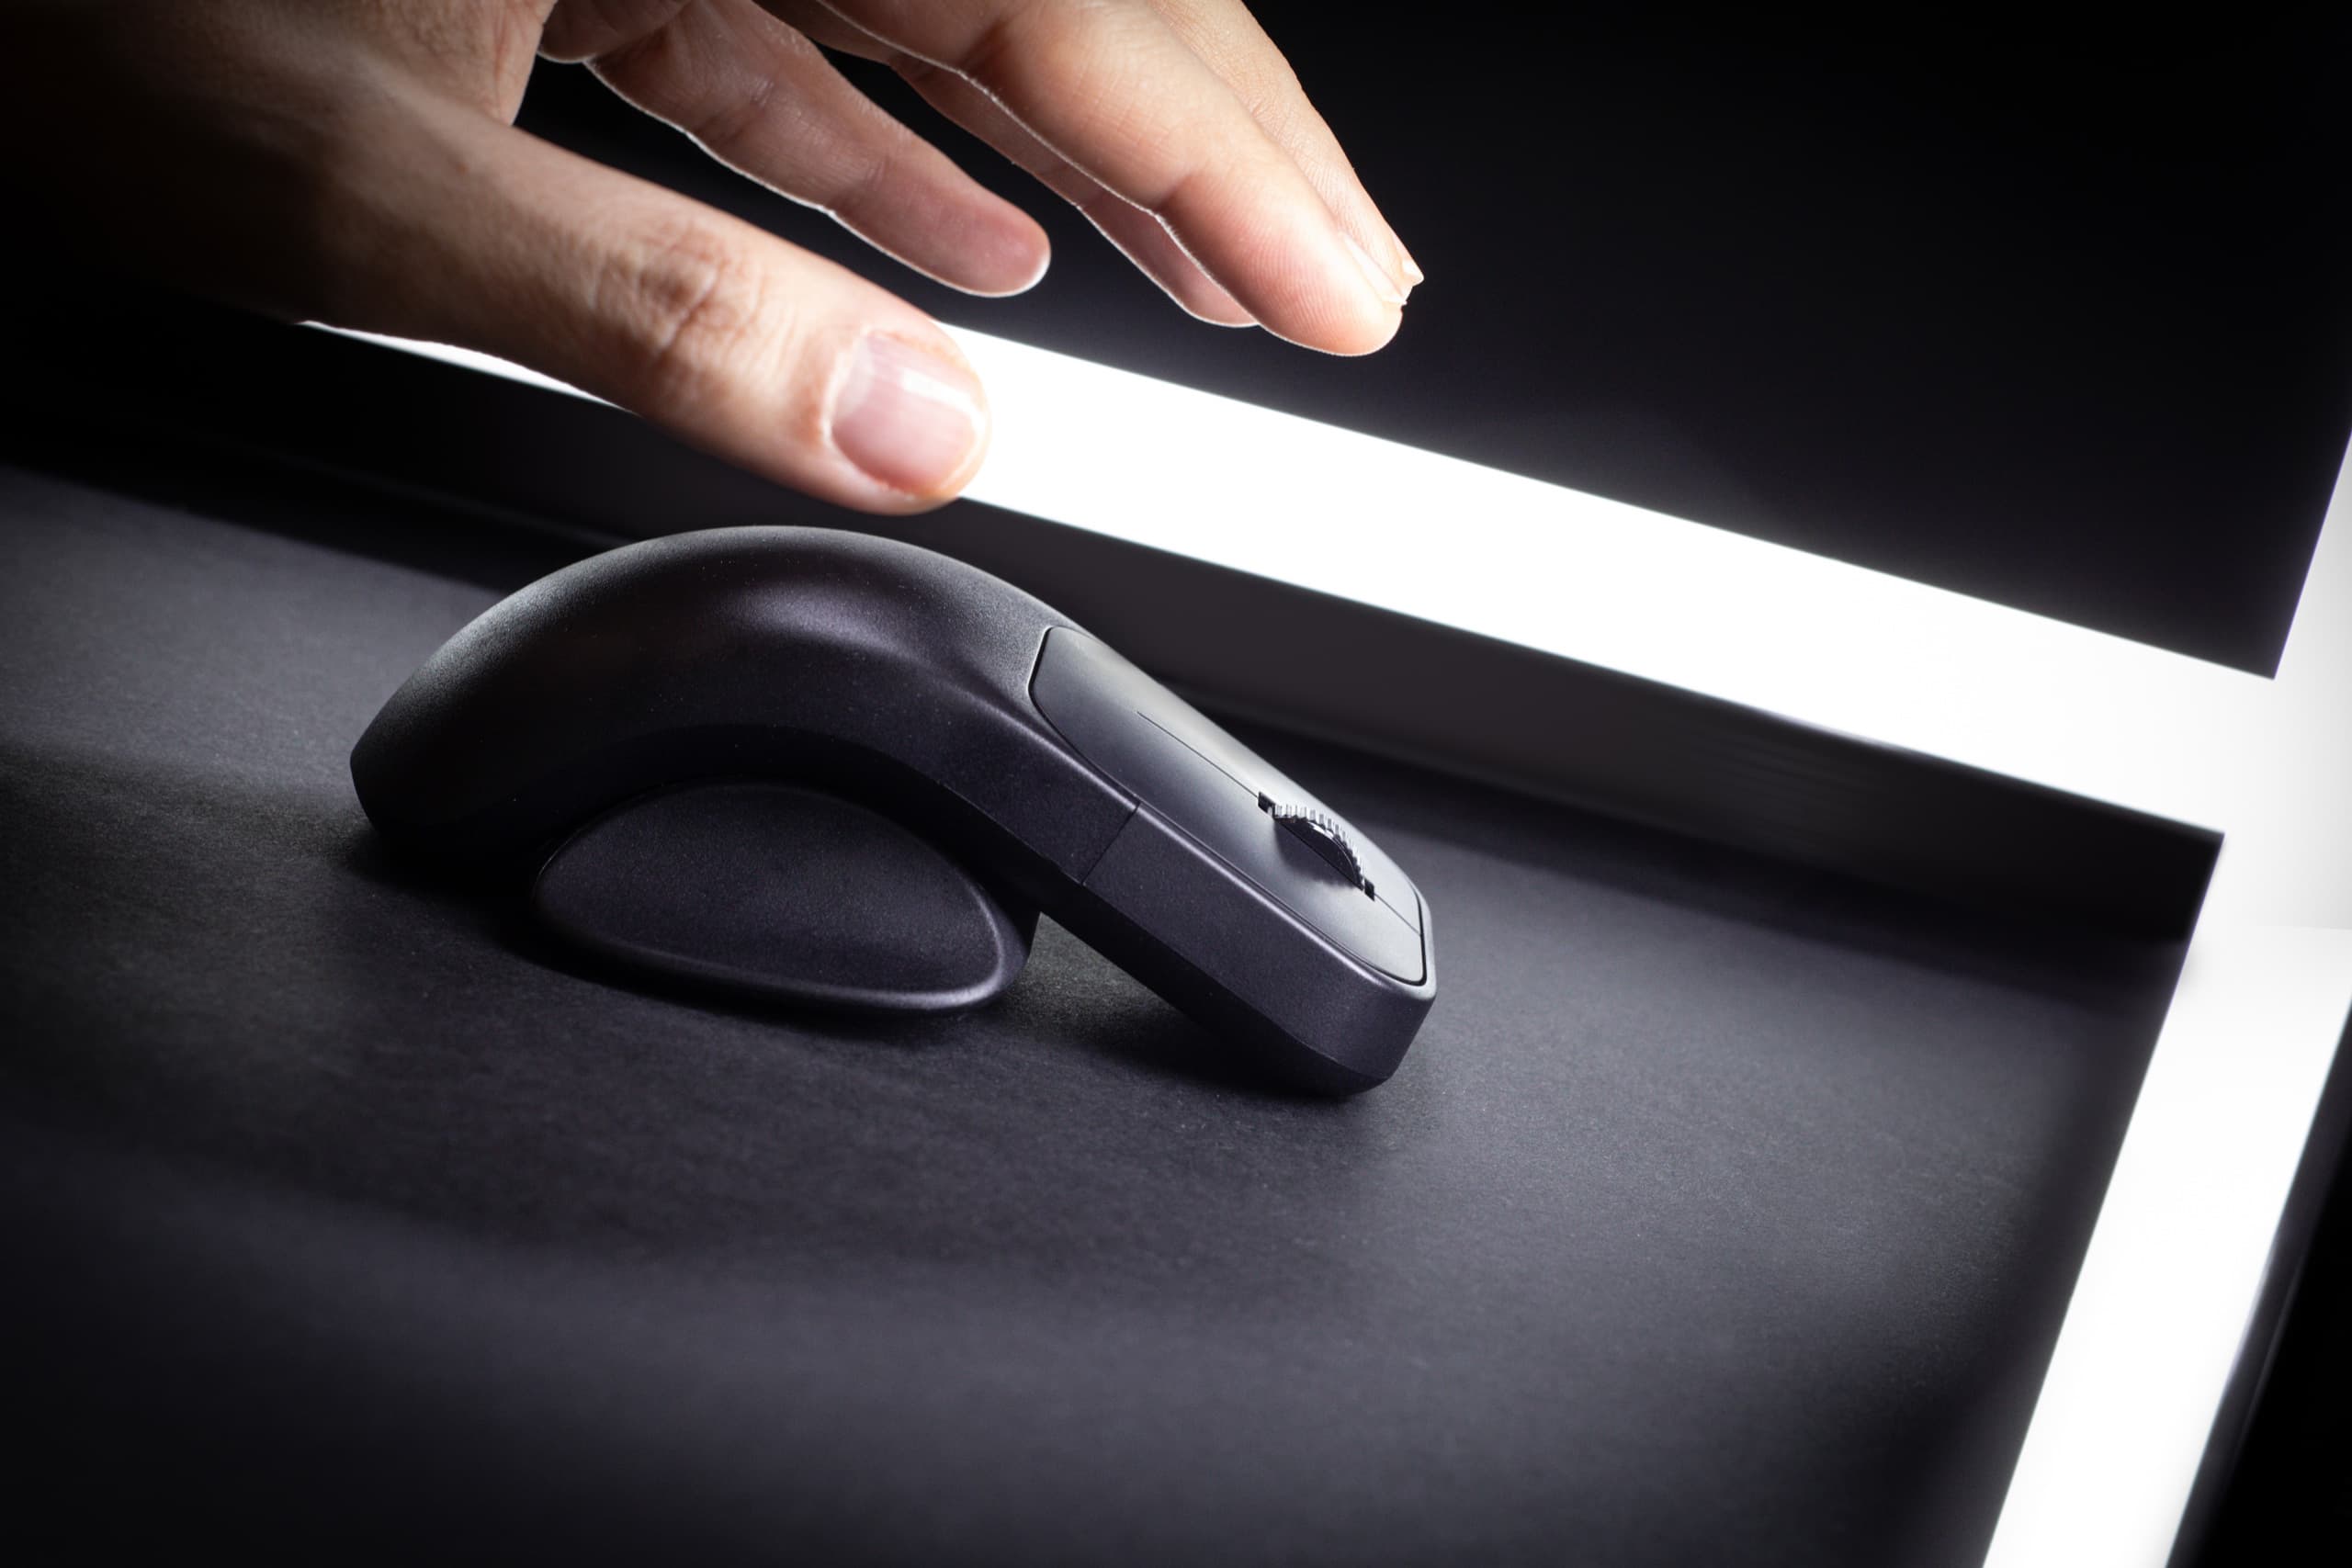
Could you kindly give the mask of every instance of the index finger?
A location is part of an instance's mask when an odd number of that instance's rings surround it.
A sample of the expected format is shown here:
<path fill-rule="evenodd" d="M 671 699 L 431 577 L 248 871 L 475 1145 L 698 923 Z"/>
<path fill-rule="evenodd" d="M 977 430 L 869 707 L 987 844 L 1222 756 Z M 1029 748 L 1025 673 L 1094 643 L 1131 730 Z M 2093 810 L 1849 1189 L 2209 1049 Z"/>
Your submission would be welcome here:
<path fill-rule="evenodd" d="M 1270 331 L 1299 344 L 1344 355 L 1371 352 L 1394 336 L 1405 291 L 1399 278 L 1341 225 L 1290 154 L 1275 143 L 1230 88 L 1148 4 L 1087 5 L 1062 0 L 830 0 L 831 10 L 899 51 L 970 81 L 989 94 L 1048 148 L 1106 188 L 1163 219 L 1193 258 Z"/>

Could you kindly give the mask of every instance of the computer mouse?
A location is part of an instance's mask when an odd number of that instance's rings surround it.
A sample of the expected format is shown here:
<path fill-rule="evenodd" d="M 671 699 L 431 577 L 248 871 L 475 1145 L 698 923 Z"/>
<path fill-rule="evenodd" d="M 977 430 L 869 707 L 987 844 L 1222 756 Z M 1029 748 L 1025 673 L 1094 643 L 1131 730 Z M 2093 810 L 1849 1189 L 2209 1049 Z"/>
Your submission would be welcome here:
<path fill-rule="evenodd" d="M 581 952 L 623 969 L 814 1008 L 917 1012 L 974 1008 L 1002 993 L 1022 970 L 1041 910 L 1287 1084 L 1351 1093 L 1391 1077 L 1435 998 L 1428 907 L 1409 878 L 1361 831 L 1071 619 L 986 571 L 908 544 L 825 528 L 741 527 L 674 535 L 615 549 L 561 570 L 503 599 L 455 635 L 389 699 L 352 751 L 351 771 L 365 813 L 395 851 L 526 888 L 537 919 Z"/>

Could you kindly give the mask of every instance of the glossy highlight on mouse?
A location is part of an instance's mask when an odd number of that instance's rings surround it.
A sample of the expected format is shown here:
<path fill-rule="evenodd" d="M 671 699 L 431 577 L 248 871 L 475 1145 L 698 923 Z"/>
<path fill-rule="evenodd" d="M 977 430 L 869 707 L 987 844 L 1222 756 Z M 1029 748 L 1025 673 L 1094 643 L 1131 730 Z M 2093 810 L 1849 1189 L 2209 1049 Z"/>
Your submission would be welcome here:
<path fill-rule="evenodd" d="M 1412 882 L 1368 837 L 1068 617 L 987 572 L 917 547 L 836 530 L 754 526 L 676 535 L 612 550 L 551 574 L 494 605 L 452 637 L 386 703 L 352 753 L 353 778 L 368 817 L 398 852 L 524 887 L 546 927 L 601 964 L 800 1007 L 880 1012 L 945 1011 L 986 1004 L 1018 977 L 1042 911 L 1287 1084 L 1338 1094 L 1370 1089 L 1393 1074 L 1435 996 L 1428 908 Z"/>

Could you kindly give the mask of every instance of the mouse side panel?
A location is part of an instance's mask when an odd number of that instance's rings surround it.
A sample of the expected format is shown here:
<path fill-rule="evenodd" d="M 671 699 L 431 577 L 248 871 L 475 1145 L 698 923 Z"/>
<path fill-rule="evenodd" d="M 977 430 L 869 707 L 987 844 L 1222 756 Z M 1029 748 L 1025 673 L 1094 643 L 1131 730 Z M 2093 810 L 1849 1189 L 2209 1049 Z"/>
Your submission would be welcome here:
<path fill-rule="evenodd" d="M 1183 1010 L 1213 1027 L 1256 1065 L 1300 1087 L 1326 1093 L 1354 1093 L 1377 1086 L 1394 1074 L 1435 998 L 1433 974 L 1413 986 L 1365 968 L 1310 931 L 1287 910 L 1254 890 L 1238 892 L 1229 872 L 1211 852 L 1147 807 L 1140 809 L 1083 887 L 1057 915 L 1071 931 Z"/>
<path fill-rule="evenodd" d="M 1138 798 L 1138 808 L 1085 878 L 1082 894 L 1057 917 L 1179 1006 L 1251 1043 L 1282 1073 L 1310 1087 L 1346 1092 L 1371 1087 L 1392 1075 L 1435 996 L 1424 902 L 1402 871 L 1363 836 L 1188 705 L 1094 638 L 1069 629 L 1048 631 L 1031 686 L 1033 700 L 1075 750 Z M 1342 852 L 1326 854 L 1286 828 L 1286 813 L 1313 821 Z"/>
<path fill-rule="evenodd" d="M 1031 687 L 1037 707 L 1080 753 L 1223 863 L 1231 873 L 1358 963 L 1408 986 L 1420 985 L 1429 969 L 1419 896 L 1401 869 L 1374 843 L 1299 785 L 1099 640 L 1075 630 L 1048 630 Z M 1340 855 L 1322 854 L 1302 836 L 1284 830 L 1284 818 L 1315 819 L 1339 837 Z"/>
<path fill-rule="evenodd" d="M 883 1012 L 943 1012 L 979 1005 L 1001 994 L 1026 964 L 1035 911 L 1013 910 L 950 856 L 892 818 L 840 795 L 764 779 L 730 779 L 653 794 L 598 817 L 567 840 L 538 871 L 530 897 L 542 921 L 577 946 L 638 969 L 728 990 L 814 1007 Z"/>

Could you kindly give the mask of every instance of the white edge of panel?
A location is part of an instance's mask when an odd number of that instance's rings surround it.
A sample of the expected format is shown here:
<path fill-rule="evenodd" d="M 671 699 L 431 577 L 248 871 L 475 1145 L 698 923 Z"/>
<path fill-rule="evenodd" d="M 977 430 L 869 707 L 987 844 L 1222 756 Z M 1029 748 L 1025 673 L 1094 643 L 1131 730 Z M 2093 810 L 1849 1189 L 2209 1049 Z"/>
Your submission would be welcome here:
<path fill-rule="evenodd" d="M 2064 1563 L 2086 1568 L 2156 1568 L 2168 1561 L 2233 1373 L 2267 1349 L 2249 1338 L 2279 1225 L 2352 1006 L 2352 467 L 2340 475 L 2277 674 L 2254 698 L 2225 807 L 2227 836 L 2122 1145 L 2011 1482 L 1987 1561 L 1997 1568 Z"/>

